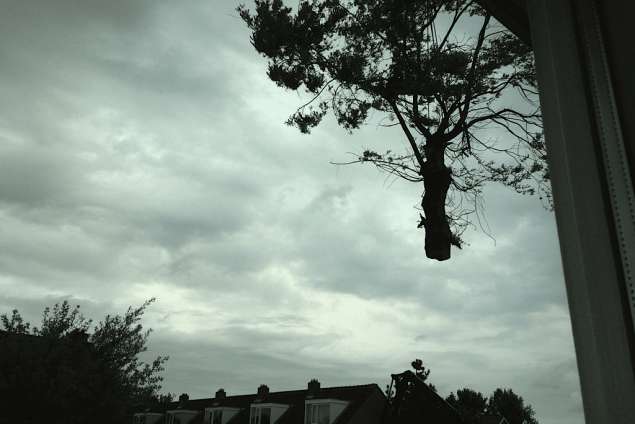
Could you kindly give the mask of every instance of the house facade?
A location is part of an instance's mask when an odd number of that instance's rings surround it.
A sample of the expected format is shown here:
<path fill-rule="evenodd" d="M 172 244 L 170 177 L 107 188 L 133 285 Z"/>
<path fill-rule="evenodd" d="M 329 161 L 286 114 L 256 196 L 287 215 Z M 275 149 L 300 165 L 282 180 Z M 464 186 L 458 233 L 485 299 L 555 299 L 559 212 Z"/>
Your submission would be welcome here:
<path fill-rule="evenodd" d="M 255 394 L 229 396 L 223 389 L 219 389 L 214 397 L 190 400 L 187 394 L 180 395 L 179 401 L 170 403 L 161 408 L 150 409 L 134 414 L 134 424 L 312 424 L 383 424 L 388 406 L 388 400 L 382 391 L 376 384 L 322 388 L 317 380 L 311 380 L 305 390 L 271 392 L 266 385 L 261 385 Z"/>
<path fill-rule="evenodd" d="M 266 385 L 261 385 L 255 394 L 229 396 L 223 389 L 219 389 L 214 397 L 192 400 L 185 394 L 181 395 L 178 402 L 173 402 L 162 407 L 135 413 L 134 424 L 465 424 L 458 412 L 418 376 L 410 371 L 392 375 L 395 391 L 390 400 L 376 384 L 322 388 L 317 380 L 311 380 L 303 390 L 271 392 Z M 507 424 L 504 418 L 494 414 L 478 417 L 479 424 Z"/>

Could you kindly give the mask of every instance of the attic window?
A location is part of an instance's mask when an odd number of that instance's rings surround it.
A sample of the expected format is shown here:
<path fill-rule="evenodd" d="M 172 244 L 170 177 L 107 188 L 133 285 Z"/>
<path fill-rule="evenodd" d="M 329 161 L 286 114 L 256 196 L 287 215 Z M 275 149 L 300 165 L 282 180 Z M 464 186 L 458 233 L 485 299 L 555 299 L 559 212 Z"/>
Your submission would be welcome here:
<path fill-rule="evenodd" d="M 196 410 L 185 410 L 181 409 L 177 410 L 166 411 L 165 420 L 166 424 L 188 424 L 192 422 L 200 412 Z"/>
<path fill-rule="evenodd" d="M 328 403 L 321 403 L 319 404 L 307 404 L 305 410 L 305 424 L 330 424 L 330 407 Z"/>
<path fill-rule="evenodd" d="M 205 408 L 203 424 L 226 424 L 239 412 L 239 408 L 223 407 L 214 407 L 212 408 Z"/>
<path fill-rule="evenodd" d="M 271 407 L 256 407 L 252 406 L 250 412 L 250 424 L 271 424 Z"/>
<path fill-rule="evenodd" d="M 222 417 L 223 413 L 222 409 L 218 409 L 213 411 L 210 415 L 210 424 L 222 424 Z"/>
<path fill-rule="evenodd" d="M 335 421 L 348 405 L 347 401 L 336 399 L 310 399 L 305 402 L 305 419 L 304 424 L 330 424 Z"/>

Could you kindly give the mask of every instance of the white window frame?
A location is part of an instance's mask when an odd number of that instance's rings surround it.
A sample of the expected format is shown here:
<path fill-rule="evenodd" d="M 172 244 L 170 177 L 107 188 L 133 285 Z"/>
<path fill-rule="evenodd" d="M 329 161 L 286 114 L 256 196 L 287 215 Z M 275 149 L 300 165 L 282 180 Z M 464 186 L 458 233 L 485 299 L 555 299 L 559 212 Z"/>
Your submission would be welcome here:
<path fill-rule="evenodd" d="M 213 407 L 208 407 L 204 409 L 204 424 L 213 424 L 214 413 L 219 412 L 221 413 L 221 424 L 225 424 L 232 419 L 239 411 L 240 413 L 240 408 L 231 407 L 223 406 L 217 406 Z"/>
<path fill-rule="evenodd" d="M 166 411 L 167 419 L 167 424 L 175 424 L 175 419 L 179 419 L 179 423 L 182 424 L 189 422 L 196 417 L 199 412 L 198 410 L 172 410 Z M 186 416 L 179 417 L 177 418 L 177 414 L 181 415 L 186 414 Z"/>
<path fill-rule="evenodd" d="M 346 408 L 350 402 L 337 399 L 329 398 L 324 399 L 309 399 L 305 400 L 305 411 L 303 423 L 306 424 L 312 424 L 315 422 L 308 419 L 311 418 L 307 415 L 307 411 L 309 407 L 316 405 L 328 405 L 329 411 L 329 424 L 334 422 L 339 416 Z"/>
<path fill-rule="evenodd" d="M 272 410 L 271 406 L 267 405 L 252 405 L 250 408 L 250 417 L 249 424 L 261 424 L 262 416 L 262 411 L 266 409 L 269 411 L 269 420 L 270 420 L 269 424 L 273 424 L 271 417 L 272 415 Z"/>
<path fill-rule="evenodd" d="M 289 409 L 289 405 L 285 404 L 275 403 L 261 403 L 255 402 L 250 405 L 249 423 L 252 424 L 252 415 L 254 408 L 261 411 L 265 409 L 270 409 L 270 424 L 275 424 L 280 417 Z M 258 412 L 255 420 L 255 424 L 262 424 L 261 412 Z"/>
<path fill-rule="evenodd" d="M 222 424 L 223 420 L 223 408 L 216 408 L 210 411 L 209 420 L 209 424 Z M 214 422 L 216 414 L 219 414 L 219 423 Z"/>
<path fill-rule="evenodd" d="M 327 411 L 328 424 L 332 423 L 331 416 L 331 410 L 330 403 L 324 402 L 314 402 L 305 404 L 305 424 L 319 424 L 318 418 L 319 416 L 319 408 L 325 408 Z"/>

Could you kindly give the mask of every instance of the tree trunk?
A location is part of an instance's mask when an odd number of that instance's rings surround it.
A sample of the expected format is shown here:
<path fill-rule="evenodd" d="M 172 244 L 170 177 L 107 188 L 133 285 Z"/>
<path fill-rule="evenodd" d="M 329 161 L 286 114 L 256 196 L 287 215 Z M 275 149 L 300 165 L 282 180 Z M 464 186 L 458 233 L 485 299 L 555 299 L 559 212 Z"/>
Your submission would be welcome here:
<path fill-rule="evenodd" d="M 425 192 L 421 203 L 425 216 L 424 224 L 425 230 L 425 251 L 428 258 L 444 261 L 450 258 L 451 236 L 451 232 L 445 209 L 447 193 L 451 182 L 451 170 L 447 168 L 443 162 L 443 151 L 440 152 L 427 150 L 427 159 L 422 170 Z"/>

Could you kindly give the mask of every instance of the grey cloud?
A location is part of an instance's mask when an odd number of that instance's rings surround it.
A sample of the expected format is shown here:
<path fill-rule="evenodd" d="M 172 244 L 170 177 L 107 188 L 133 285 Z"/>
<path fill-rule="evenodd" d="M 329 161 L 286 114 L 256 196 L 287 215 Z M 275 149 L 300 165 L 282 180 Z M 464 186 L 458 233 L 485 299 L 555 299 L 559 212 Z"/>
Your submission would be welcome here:
<path fill-rule="evenodd" d="M 170 354 L 165 390 L 207 397 L 222 385 L 231 392 L 249 393 L 261 382 L 279 390 L 302 387 L 315 375 L 326 385 L 386 382 L 390 372 L 398 371 L 420 355 L 433 370 L 433 382 L 445 392 L 473 383 L 484 392 L 508 384 L 532 402 L 540 419 L 572 424 L 580 418 L 578 386 L 553 216 L 542 210 L 537 198 L 522 198 L 495 186 L 486 191 L 486 215 L 497 244 L 476 230 L 465 234 L 470 245 L 449 263 L 431 263 L 423 257 L 423 233 L 415 229 L 421 187 L 394 181 L 366 166 L 335 167 L 327 162 L 345 160 L 349 151 L 400 149 L 405 145 L 400 132 L 371 124 L 350 136 L 330 118 L 308 137 L 282 124 L 304 99 L 280 90 L 265 78 L 265 62 L 249 46 L 248 33 L 236 16 L 233 1 L 176 3 L 136 2 L 10 2 L 0 17 L 0 142 L 0 313 L 16 306 L 36 322 L 43 307 L 70 295 L 95 319 L 156 294 L 160 301 L 147 312 L 147 324 L 155 328 L 149 354 Z M 353 317 L 364 322 L 364 335 L 343 318 L 335 325 L 315 311 L 338 313 L 334 301 L 360 308 Z M 375 337 L 384 326 L 390 326 L 400 343 L 388 351 Z M 546 382 L 559 366 L 566 370 L 566 378 L 549 387 Z M 370 347 L 356 358 L 341 350 L 362 351 L 357 343 Z"/>

